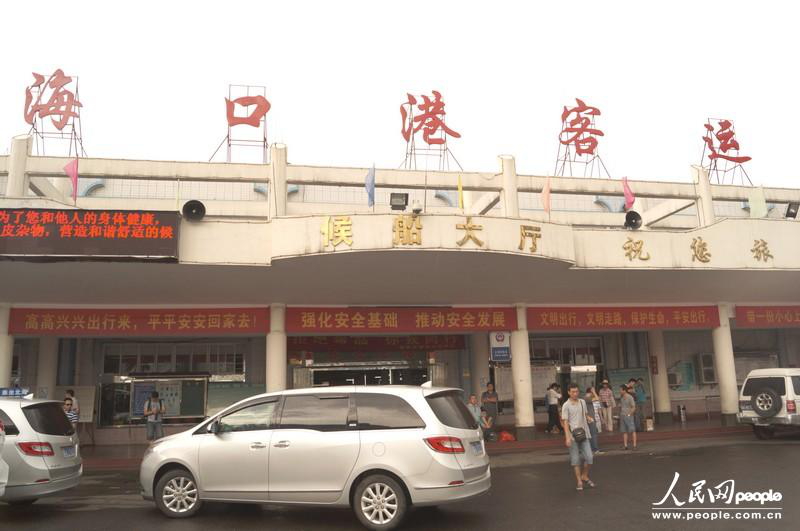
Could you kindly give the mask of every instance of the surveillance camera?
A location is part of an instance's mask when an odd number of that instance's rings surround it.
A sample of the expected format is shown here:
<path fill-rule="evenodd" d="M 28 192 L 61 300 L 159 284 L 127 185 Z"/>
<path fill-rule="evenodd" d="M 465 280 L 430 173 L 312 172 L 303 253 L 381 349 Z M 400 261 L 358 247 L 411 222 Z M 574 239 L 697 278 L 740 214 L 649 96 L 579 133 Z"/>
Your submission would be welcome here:
<path fill-rule="evenodd" d="M 422 205 L 418 202 L 420 201 L 414 201 L 412 204 L 412 212 L 416 215 L 421 214 L 423 210 Z"/>

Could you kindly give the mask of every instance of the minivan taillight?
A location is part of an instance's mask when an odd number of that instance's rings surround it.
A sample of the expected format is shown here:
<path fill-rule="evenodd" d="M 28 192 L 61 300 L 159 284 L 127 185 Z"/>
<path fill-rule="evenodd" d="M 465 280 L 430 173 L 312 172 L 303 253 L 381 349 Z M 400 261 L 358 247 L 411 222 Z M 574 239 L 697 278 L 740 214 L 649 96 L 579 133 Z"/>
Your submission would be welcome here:
<path fill-rule="evenodd" d="M 31 456 L 53 456 L 54 454 L 51 444 L 44 442 L 18 442 L 17 445 L 24 454 Z"/>
<path fill-rule="evenodd" d="M 791 413 L 793 414 L 797 412 L 797 409 L 796 402 L 792 400 L 787 400 L 786 405 L 787 413 Z"/>
<path fill-rule="evenodd" d="M 442 436 L 438 437 L 432 437 L 424 439 L 430 448 L 437 452 L 444 453 L 464 453 L 465 451 L 464 447 L 460 439 L 458 438 L 446 436 Z"/>

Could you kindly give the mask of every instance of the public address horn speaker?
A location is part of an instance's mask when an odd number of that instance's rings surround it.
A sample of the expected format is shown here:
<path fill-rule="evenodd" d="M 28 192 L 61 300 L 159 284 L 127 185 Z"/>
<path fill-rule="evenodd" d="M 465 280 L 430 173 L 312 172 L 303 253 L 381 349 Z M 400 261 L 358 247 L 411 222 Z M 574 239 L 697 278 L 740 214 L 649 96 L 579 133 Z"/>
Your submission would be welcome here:
<path fill-rule="evenodd" d="M 642 224 L 642 218 L 640 214 L 632 210 L 627 212 L 625 218 L 624 227 L 627 229 L 635 230 L 640 228 Z"/>
<path fill-rule="evenodd" d="M 193 221 L 199 221 L 204 217 L 206 213 L 206 209 L 204 205 L 201 201 L 197 200 L 190 200 L 185 203 L 182 209 L 182 215 L 187 219 Z"/>

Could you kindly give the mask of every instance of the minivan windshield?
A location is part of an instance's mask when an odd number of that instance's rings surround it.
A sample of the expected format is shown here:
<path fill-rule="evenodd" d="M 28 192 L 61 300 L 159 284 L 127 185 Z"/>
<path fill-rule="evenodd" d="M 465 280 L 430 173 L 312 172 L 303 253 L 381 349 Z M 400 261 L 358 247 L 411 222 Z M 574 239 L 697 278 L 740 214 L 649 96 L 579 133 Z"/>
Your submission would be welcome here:
<path fill-rule="evenodd" d="M 461 392 L 453 390 L 451 391 L 445 391 L 427 396 L 426 400 L 440 422 L 449 427 L 461 429 L 477 429 L 477 423 L 463 401 Z"/>
<path fill-rule="evenodd" d="M 68 436 L 74 433 L 73 427 L 67 418 L 60 404 L 56 403 L 41 403 L 21 408 L 25 416 L 33 429 L 40 434 L 62 436 Z"/>

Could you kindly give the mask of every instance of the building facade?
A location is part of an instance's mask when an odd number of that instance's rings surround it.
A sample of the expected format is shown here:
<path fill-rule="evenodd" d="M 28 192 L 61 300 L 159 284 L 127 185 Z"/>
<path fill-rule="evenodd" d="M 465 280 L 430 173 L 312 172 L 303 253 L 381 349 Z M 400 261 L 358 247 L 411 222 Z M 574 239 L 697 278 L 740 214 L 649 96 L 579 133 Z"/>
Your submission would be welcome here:
<path fill-rule="evenodd" d="M 97 183 L 73 205 L 67 198 L 70 185 L 62 170 L 68 158 L 31 156 L 31 138 L 15 137 L 9 156 L 0 157 L 0 340 L 0 388 L 25 387 L 40 396 L 60 399 L 65 388 L 78 390 L 84 441 L 110 444 L 144 440 L 142 405 L 151 390 L 158 390 L 167 405 L 168 433 L 252 394 L 289 388 L 347 384 L 419 384 L 428 380 L 479 394 L 493 381 L 502 401 L 503 421 L 513 423 L 520 438 L 531 437 L 542 419 L 543 392 L 550 383 L 575 381 L 585 389 L 608 377 L 614 386 L 641 377 L 650 401 L 647 410 L 659 423 L 671 422 L 678 409 L 735 423 L 739 386 L 750 369 L 771 366 L 797 367 L 800 360 L 800 223 L 785 214 L 791 204 L 800 202 L 800 190 L 712 185 L 702 168 L 691 167 L 691 182 L 631 182 L 642 226 L 626 230 L 619 180 L 551 177 L 552 210 L 545 213 L 538 198 L 547 178 L 517 174 L 513 157 L 500 156 L 498 172 L 463 172 L 464 208 L 456 207 L 457 173 L 376 169 L 376 205 L 367 207 L 366 169 L 289 165 L 286 146 L 272 145 L 269 164 L 199 163 L 81 158 L 80 178 Z M 751 218 L 747 205 L 756 199 L 768 203 L 767 216 Z M 389 193 L 408 193 L 405 210 L 391 210 Z M 189 199 L 203 202 L 204 216 L 183 209 Z"/>

